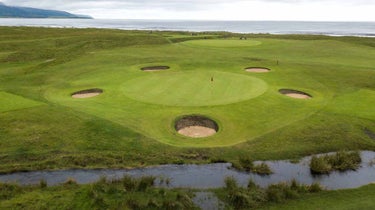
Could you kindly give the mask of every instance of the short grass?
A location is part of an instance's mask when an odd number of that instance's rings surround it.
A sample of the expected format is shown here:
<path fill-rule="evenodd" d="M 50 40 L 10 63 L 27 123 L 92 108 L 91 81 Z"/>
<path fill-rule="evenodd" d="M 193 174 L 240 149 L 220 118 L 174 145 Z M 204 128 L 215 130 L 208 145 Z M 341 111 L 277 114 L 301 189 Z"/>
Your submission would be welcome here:
<path fill-rule="evenodd" d="M 175 106 L 204 106 L 223 105 L 247 100 L 262 95 L 267 89 L 267 84 L 261 80 L 254 77 L 216 71 L 206 71 L 198 72 L 194 71 L 174 73 L 172 69 L 170 73 L 152 73 L 146 72 L 146 74 L 150 74 L 127 81 L 123 85 L 122 89 L 127 97 L 140 101 L 148 103 Z"/>
<path fill-rule="evenodd" d="M 236 161 L 244 154 L 254 160 L 297 158 L 307 155 L 340 150 L 375 150 L 375 143 L 364 131 L 375 127 L 373 104 L 375 85 L 375 60 L 374 39 L 338 37 L 249 35 L 248 40 L 224 39 L 220 37 L 239 36 L 235 34 L 221 33 L 202 34 L 197 36 L 181 32 L 158 32 L 85 29 L 57 29 L 14 27 L 0 27 L 0 89 L 5 96 L 1 94 L 2 107 L 15 107 L 9 95 L 18 100 L 36 101 L 44 106 L 30 106 L 0 113 L 0 172 L 67 168 L 132 167 L 170 163 L 206 163 L 218 161 Z M 198 113 L 218 121 L 220 128 L 217 134 L 207 138 L 193 139 L 179 135 L 174 129 L 173 123 L 178 116 Z M 89 88 L 100 88 L 105 91 L 102 95 L 87 99 L 72 99 L 70 93 Z M 282 88 L 297 89 L 311 94 L 314 98 L 307 100 L 300 100 L 287 97 L 277 91 Z M 151 65 L 169 65 L 171 70 L 157 72 L 143 72 L 139 68 Z M 261 74 L 252 74 L 243 70 L 249 66 L 269 67 L 272 72 Z M 219 84 L 212 93 L 206 88 L 214 72 L 220 76 L 214 76 L 214 83 Z"/>
<path fill-rule="evenodd" d="M 8 93 L 0 91 L 1 104 L 0 105 L 0 112 L 3 112 L 15 110 L 29 108 L 42 105 L 44 104 L 42 103 L 28 99 L 23 97 Z"/>
<path fill-rule="evenodd" d="M 185 45 L 201 47 L 221 48 L 238 48 L 249 47 L 259 45 L 262 43 L 260 41 L 248 40 L 228 39 L 222 40 L 212 39 L 210 40 L 196 40 L 184 42 Z"/>

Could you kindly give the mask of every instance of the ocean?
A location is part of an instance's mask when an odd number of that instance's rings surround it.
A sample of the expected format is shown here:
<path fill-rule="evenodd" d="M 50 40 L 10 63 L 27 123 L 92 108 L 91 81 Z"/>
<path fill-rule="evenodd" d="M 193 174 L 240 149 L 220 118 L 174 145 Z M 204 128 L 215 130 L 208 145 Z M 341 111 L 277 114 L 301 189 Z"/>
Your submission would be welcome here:
<path fill-rule="evenodd" d="M 0 18 L 0 26 L 19 26 L 42 27 L 75 28 L 103 28 L 129 30 L 147 30 L 170 31 L 189 31 L 193 32 L 214 31 L 223 31 L 239 33 L 258 33 L 281 34 L 309 34 L 337 36 L 350 36 L 371 37 L 375 37 L 375 22 L 321 22 L 299 21 L 205 21 L 171 20 L 121 20 L 99 19 L 24 19 Z"/>

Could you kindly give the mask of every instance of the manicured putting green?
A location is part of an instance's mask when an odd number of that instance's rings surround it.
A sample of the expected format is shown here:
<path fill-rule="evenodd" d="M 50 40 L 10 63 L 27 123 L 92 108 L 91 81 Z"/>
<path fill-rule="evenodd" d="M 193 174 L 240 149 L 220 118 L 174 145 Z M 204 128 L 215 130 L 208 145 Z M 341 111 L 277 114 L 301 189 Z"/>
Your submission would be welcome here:
<path fill-rule="evenodd" d="M 122 86 L 123 93 L 128 97 L 135 100 L 147 103 L 176 106 L 203 106 L 229 104 L 254 98 L 264 93 L 267 89 L 267 84 L 263 81 L 254 77 L 238 74 L 214 71 L 196 71 L 192 72 L 182 72 L 151 74 L 126 81 Z"/>
<path fill-rule="evenodd" d="M 38 102 L 16 95 L 5 92 L 1 92 L 0 90 L 0 101 L 1 99 L 0 108 L 0 112 L 3 112 L 15 110 L 27 108 L 31 108 L 32 107 L 42 105 L 42 103 Z"/>
<path fill-rule="evenodd" d="M 182 44 L 184 44 L 192 46 L 207 47 L 214 47 L 227 48 L 236 47 L 234 48 L 243 47 L 247 47 L 259 45 L 262 43 L 260 41 L 248 40 L 237 40 L 229 39 L 231 40 L 216 39 L 212 39 L 210 40 L 197 40 L 187 41 Z"/>

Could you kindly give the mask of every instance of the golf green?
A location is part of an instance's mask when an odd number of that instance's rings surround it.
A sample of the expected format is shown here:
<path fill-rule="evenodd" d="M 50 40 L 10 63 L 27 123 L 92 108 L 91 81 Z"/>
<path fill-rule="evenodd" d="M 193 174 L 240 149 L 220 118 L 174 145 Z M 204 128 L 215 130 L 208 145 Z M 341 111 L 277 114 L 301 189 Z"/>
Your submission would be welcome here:
<path fill-rule="evenodd" d="M 188 72 L 174 72 L 164 73 L 158 72 L 126 81 L 122 86 L 123 93 L 128 97 L 135 100 L 147 103 L 176 106 L 199 106 L 220 105 L 234 103 L 254 98 L 263 94 L 267 89 L 267 84 L 260 79 L 253 77 L 239 74 L 215 71 L 192 71 Z"/>

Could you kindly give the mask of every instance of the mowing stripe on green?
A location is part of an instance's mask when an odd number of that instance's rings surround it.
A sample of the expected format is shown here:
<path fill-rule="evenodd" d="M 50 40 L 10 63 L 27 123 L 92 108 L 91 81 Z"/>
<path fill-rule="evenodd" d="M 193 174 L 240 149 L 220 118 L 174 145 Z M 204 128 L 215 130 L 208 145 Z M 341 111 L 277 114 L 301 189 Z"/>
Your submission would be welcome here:
<path fill-rule="evenodd" d="M 0 112 L 4 112 L 9 111 L 33 107 L 43 105 L 43 103 L 32 100 L 16 95 L 5 92 L 1 92 L 0 90 L 0 101 L 1 99 L 0 108 Z"/>

